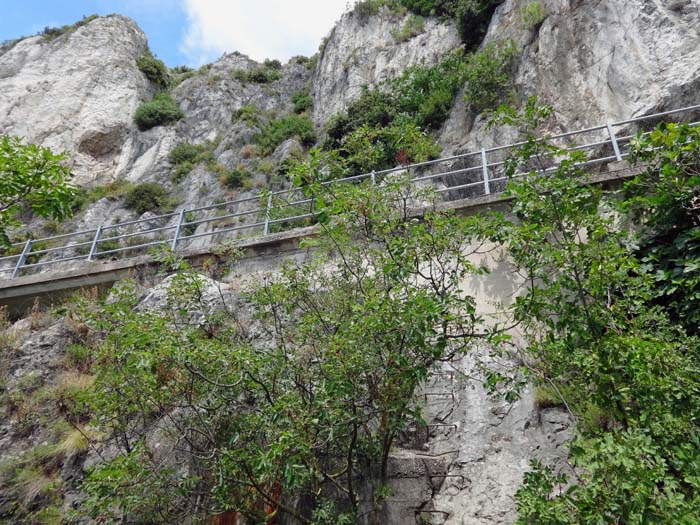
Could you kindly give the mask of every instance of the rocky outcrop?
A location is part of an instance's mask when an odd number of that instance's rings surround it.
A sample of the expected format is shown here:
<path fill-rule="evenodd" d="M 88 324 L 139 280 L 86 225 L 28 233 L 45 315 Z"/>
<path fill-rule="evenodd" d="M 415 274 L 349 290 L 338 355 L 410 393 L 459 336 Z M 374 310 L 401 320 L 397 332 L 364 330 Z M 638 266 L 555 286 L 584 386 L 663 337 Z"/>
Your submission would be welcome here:
<path fill-rule="evenodd" d="M 52 40 L 39 36 L 23 39 L 0 56 L 0 132 L 22 136 L 29 141 L 67 152 L 77 177 L 76 183 L 83 184 L 99 179 L 111 179 L 117 175 L 121 158 L 133 156 L 128 145 L 133 139 L 132 119 L 137 106 L 150 95 L 151 89 L 147 80 L 137 67 L 136 60 L 147 48 L 146 37 L 133 21 L 125 17 L 114 15 L 93 20 Z"/>
<path fill-rule="evenodd" d="M 547 15 L 541 25 L 534 28 L 524 26 L 521 10 L 528 2 L 521 0 L 508 0 L 496 9 L 485 42 L 512 39 L 520 50 L 520 56 L 515 65 L 515 84 L 520 97 L 535 95 L 555 108 L 555 116 L 549 123 L 550 132 L 563 132 L 698 103 L 697 93 L 700 80 L 700 3 L 695 0 L 668 2 L 645 0 L 584 2 L 573 0 L 545 0 L 541 2 Z M 500 145 L 515 138 L 511 130 L 487 129 L 487 117 L 472 114 L 463 103 L 457 103 L 439 138 L 447 153 Z"/>
<path fill-rule="evenodd" d="M 357 11 L 346 13 L 332 31 L 322 47 L 319 62 L 312 80 L 312 94 L 314 98 L 314 120 L 321 125 L 346 106 L 348 102 L 359 97 L 363 85 L 370 86 L 398 76 L 408 67 L 421 64 L 435 64 L 447 53 L 461 44 L 454 24 L 436 19 L 427 19 L 422 32 L 404 42 L 397 41 L 396 35 L 410 15 L 397 15 L 384 8 L 375 16 L 363 18 Z"/>
<path fill-rule="evenodd" d="M 186 116 L 173 125 L 139 131 L 132 121 L 135 109 L 155 92 L 135 62 L 147 48 L 145 36 L 131 20 L 117 15 L 95 19 L 52 40 L 36 35 L 0 50 L 0 132 L 24 136 L 30 141 L 68 152 L 79 185 L 100 184 L 118 179 L 157 182 L 167 187 L 178 206 L 193 207 L 235 198 L 218 181 L 219 175 L 203 162 L 178 181 L 172 179 L 168 155 L 176 144 L 187 142 L 210 146 L 212 164 L 227 170 L 241 165 L 253 173 L 255 185 L 271 185 L 277 166 L 303 148 L 296 139 L 286 140 L 263 162 L 246 149 L 258 128 L 231 116 L 243 106 L 255 105 L 265 121 L 291 113 L 293 94 L 310 87 L 314 103 L 313 119 L 319 128 L 360 94 L 363 85 L 376 85 L 414 65 L 435 63 L 460 43 L 455 27 L 445 20 L 426 19 L 422 32 L 402 42 L 394 36 L 409 16 L 384 11 L 364 19 L 355 12 L 345 14 L 326 40 L 314 71 L 294 60 L 280 69 L 278 79 L 262 84 L 241 81 L 237 72 L 260 66 L 240 53 L 228 54 L 174 87 L 171 94 Z M 551 132 L 564 131 L 696 103 L 700 79 L 700 0 L 615 0 L 541 0 L 547 16 L 538 27 L 525 27 L 521 11 L 529 0 L 505 0 L 496 10 L 485 41 L 512 39 L 520 51 L 512 72 L 519 97 L 536 94 L 556 109 L 547 126 Z M 515 522 L 514 495 L 531 458 L 562 463 L 573 424 L 562 410 L 536 407 L 531 389 L 513 405 L 492 399 L 474 377 L 475 362 L 466 358 L 439 372 L 423 393 L 428 427 L 420 447 L 408 443 L 392 457 L 392 498 L 386 503 L 386 524 L 427 523 L 492 525 Z M 54 384 L 65 368 L 65 350 L 72 336 L 65 322 L 37 318 L 14 325 L 18 343 L 11 354 L 1 356 L 6 392 L 24 388 L 30 393 Z M 446 155 L 514 141 L 517 131 L 506 128 L 488 128 L 486 115 L 474 114 L 460 95 L 437 137 Z M 49 429 L 21 419 L 15 409 L 0 424 L 0 444 L 4 461 L 47 439 Z M 90 205 L 68 228 L 84 229 L 134 218 L 118 199 L 106 197 Z M 144 302 L 162 306 L 167 283 L 147 293 Z M 82 464 L 68 457 L 66 477 L 74 479 Z M 220 292 L 217 283 L 206 282 L 214 304 Z M 175 218 L 149 223 L 159 228 Z M 204 223 L 196 232 L 212 227 Z M 237 195 L 254 195 L 255 189 Z"/>

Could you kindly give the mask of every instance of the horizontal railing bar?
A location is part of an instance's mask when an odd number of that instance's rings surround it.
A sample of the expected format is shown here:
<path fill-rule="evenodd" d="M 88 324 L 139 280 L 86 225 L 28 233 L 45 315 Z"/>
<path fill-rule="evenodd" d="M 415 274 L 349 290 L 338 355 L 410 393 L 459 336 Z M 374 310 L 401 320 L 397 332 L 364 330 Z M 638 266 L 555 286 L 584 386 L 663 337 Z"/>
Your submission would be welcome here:
<path fill-rule="evenodd" d="M 222 233 L 239 230 L 248 229 L 260 226 L 264 226 L 266 224 L 264 222 L 260 222 L 251 224 L 214 230 L 207 232 L 185 236 L 180 237 L 179 239 L 184 241 L 185 240 L 199 238 L 203 237 L 212 236 Z"/>
<path fill-rule="evenodd" d="M 109 250 L 102 251 L 98 251 L 92 256 L 96 258 L 101 255 L 105 255 L 125 251 L 133 250 L 145 247 L 158 245 L 168 243 L 172 239 L 162 239 L 164 240 L 159 240 L 132 246 L 122 247 Z"/>
<path fill-rule="evenodd" d="M 260 193 L 253 196 L 170 213 L 103 226 L 102 230 L 115 229 L 151 221 L 157 221 L 175 216 L 231 206 L 253 201 L 258 201 L 268 195 L 276 197 L 286 195 L 290 200 L 295 193 L 303 198 L 270 207 L 260 207 L 231 214 L 182 223 L 181 227 L 191 226 L 255 214 L 311 203 L 313 199 L 304 197 L 303 188 L 289 188 L 269 193 Z M 325 186 L 360 180 L 401 171 L 406 171 L 472 157 L 478 157 L 482 151 L 475 151 L 386 169 L 323 182 Z M 410 182 L 418 182 L 442 178 L 452 175 L 476 172 L 484 168 L 492 172 L 505 164 L 506 159 L 459 169 L 412 178 Z M 610 126 L 622 126 L 692 111 L 700 110 L 700 105 L 696 105 L 611 123 Z M 557 140 L 604 130 L 608 128 L 606 124 L 538 138 L 537 142 Z M 265 221 L 251 224 L 219 229 L 178 238 L 182 240 L 211 236 L 221 233 L 265 226 Z M 133 237 L 143 236 L 177 228 L 176 224 L 138 232 L 132 232 L 99 239 L 99 243 Z M 92 240 L 74 244 L 67 244 L 28 252 L 25 256 L 37 256 L 92 244 Z M 64 239 L 88 234 L 94 235 L 99 229 L 89 229 L 30 240 L 34 243 Z M 612 138 L 563 148 L 568 152 L 588 150 L 614 144 Z M 628 157 L 630 153 L 624 150 L 618 157 L 614 155 L 596 158 L 573 164 L 577 167 L 584 167 Z M 167 238 L 137 245 L 98 252 L 94 255 L 103 255 L 142 248 L 168 242 Z M 21 268 L 28 268 L 84 258 L 86 256 L 75 256 L 21 265 Z M 506 145 L 483 149 L 488 154 L 512 149 L 525 145 L 527 140 Z M 282 218 L 268 220 L 266 224 L 274 224 L 306 218 L 315 216 L 314 212 Z M 436 192 L 444 192 L 483 185 L 484 181 L 480 180 L 446 188 L 439 188 Z M 615 138 L 619 146 L 623 145 L 628 149 L 630 141 L 640 134 L 630 134 Z M 21 258 L 21 254 L 0 256 L 0 263 L 14 261 Z M 540 171 L 545 174 L 555 171 L 558 167 L 554 166 Z M 489 182 L 506 181 L 506 177 L 489 178 Z M 24 242 L 11 244 L 15 247 L 30 246 Z M 0 269 L 0 273 L 12 272 L 13 268 Z M 698 126 L 700 122 L 696 121 L 687 125 Z M 525 176 L 519 173 L 513 177 Z M 642 136 L 649 135 L 645 131 Z"/>
<path fill-rule="evenodd" d="M 130 237 L 145 236 L 151 233 L 156 233 L 160 231 L 175 229 L 178 225 L 170 225 L 162 227 L 143 231 L 133 232 L 116 236 L 100 238 L 99 241 L 100 243 L 113 240 L 119 240 L 124 239 Z"/>
<path fill-rule="evenodd" d="M 21 268 L 29 268 L 36 267 L 63 262 L 74 260 L 87 260 L 87 255 L 80 255 L 76 256 L 66 257 L 65 258 L 49 260 L 47 261 L 41 261 L 34 263 L 28 264 L 24 264 Z"/>
<path fill-rule="evenodd" d="M 225 219 L 244 216 L 259 213 L 266 210 L 263 208 L 255 208 L 257 209 L 220 216 L 210 217 L 190 222 L 185 222 L 182 224 L 182 228 L 189 226 L 198 225 Z"/>
<path fill-rule="evenodd" d="M 260 200 L 261 196 L 260 194 L 254 196 L 236 200 L 226 201 L 219 203 L 191 209 L 185 210 L 185 214 L 190 213 L 201 211 L 207 211 L 207 210 L 219 208 L 234 204 L 238 204 L 242 203 L 256 200 Z"/>
<path fill-rule="evenodd" d="M 91 233 L 89 234 L 94 234 L 96 231 L 96 229 L 85 230 L 81 231 L 68 233 L 47 237 L 40 238 L 36 239 L 31 239 L 33 243 L 36 243 L 51 240 L 86 234 Z M 10 246 L 23 246 L 27 242 L 25 241 L 17 243 L 14 243 Z"/>
<path fill-rule="evenodd" d="M 411 179 L 411 182 L 417 182 L 434 179 L 461 173 L 466 173 L 472 171 L 478 171 L 482 169 L 482 166 L 477 166 L 475 167 L 471 167 L 435 174 L 433 175 L 423 176 Z"/>
<path fill-rule="evenodd" d="M 15 254 L 13 255 L 9 255 L 0 257 L 0 262 L 4 261 L 8 261 L 12 259 L 16 259 L 22 256 L 20 255 L 22 254 Z"/>
<path fill-rule="evenodd" d="M 664 112 L 638 117 L 622 121 L 619 121 L 612 124 L 614 126 L 618 126 L 622 125 L 641 121 L 645 120 L 649 120 L 657 118 L 674 114 L 696 110 L 700 109 L 700 105 L 696 105 L 683 108 L 671 110 Z"/>
<path fill-rule="evenodd" d="M 170 217 L 179 216 L 179 211 L 167 214 L 151 217 L 144 219 L 138 219 L 130 221 L 108 225 L 103 226 L 101 230 L 111 229 L 147 222 L 155 221 L 163 218 Z"/>
<path fill-rule="evenodd" d="M 269 224 L 273 224 L 282 222 L 295 220 L 315 216 L 315 214 L 313 213 L 308 213 L 306 214 L 289 217 L 282 218 L 271 220 L 270 219 Z"/>

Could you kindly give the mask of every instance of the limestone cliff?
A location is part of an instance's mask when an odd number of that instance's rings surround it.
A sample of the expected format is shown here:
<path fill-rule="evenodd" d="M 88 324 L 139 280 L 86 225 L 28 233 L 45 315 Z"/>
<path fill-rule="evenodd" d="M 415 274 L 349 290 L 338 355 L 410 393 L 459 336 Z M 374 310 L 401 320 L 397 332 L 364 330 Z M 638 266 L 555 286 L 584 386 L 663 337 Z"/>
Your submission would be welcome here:
<path fill-rule="evenodd" d="M 165 186 L 179 208 L 216 203 L 236 196 L 220 184 L 217 170 L 243 166 L 253 174 L 254 186 L 240 191 L 239 196 L 255 195 L 262 188 L 282 184 L 277 172 L 283 160 L 303 147 L 293 138 L 269 154 L 256 159 L 248 148 L 258 127 L 232 116 L 244 106 L 256 106 L 265 122 L 291 113 L 295 94 L 309 89 L 313 100 L 313 120 L 318 130 L 361 93 L 361 88 L 399 75 L 408 66 L 434 63 L 461 44 L 451 21 L 427 18 L 421 32 L 411 38 L 398 39 L 392 34 L 406 23 L 407 15 L 384 10 L 367 19 L 347 12 L 323 44 L 317 63 L 293 60 L 279 69 L 279 77 L 267 83 L 245 82 L 237 72 L 256 69 L 261 65 L 237 53 L 227 54 L 173 87 L 171 95 L 186 116 L 174 124 L 140 131 L 132 120 L 138 105 L 154 96 L 155 88 L 137 66 L 137 59 L 148 49 L 145 36 L 132 20 L 118 15 L 97 18 L 52 40 L 37 35 L 0 49 L 0 133 L 14 134 L 67 153 L 79 185 L 94 186 L 125 179 L 134 183 L 152 181 Z M 551 131 L 565 131 L 697 103 L 700 84 L 700 0 L 542 0 L 546 18 L 533 28 L 523 24 L 522 9 L 528 0 L 505 0 L 495 11 L 485 41 L 512 39 L 519 50 L 513 73 L 519 98 L 536 93 L 556 110 L 548 125 Z M 428 422 L 435 425 L 424 450 L 398 450 L 393 468 L 394 496 L 385 509 L 388 525 L 414 523 L 495 525 L 515 522 L 514 495 L 531 458 L 562 460 L 572 421 L 558 409 L 536 407 L 531 390 L 512 406 L 489 398 L 478 381 L 463 379 L 473 374 L 474 362 L 466 358 L 436 376 L 450 379 L 427 385 L 449 395 L 450 403 L 426 404 Z M 0 355 L 3 393 L 53 387 L 64 381 L 66 348 L 80 328 L 36 314 L 30 320 L 18 321 L 9 331 L 16 344 L 14 354 Z M 446 155 L 501 144 L 515 139 L 514 130 L 486 127 L 486 116 L 473 113 L 459 94 L 447 121 L 436 135 Z M 48 427 L 10 410 L 0 425 L 0 463 L 49 439 Z M 91 203 L 66 227 L 94 227 L 136 217 L 119 199 L 106 197 Z M 174 146 L 185 142 L 210 147 L 211 162 L 199 164 L 181 179 L 174 179 L 168 156 Z M 84 453 L 66 461 L 64 477 L 70 487 L 63 505 L 68 508 L 78 496 L 73 482 L 82 472 Z M 0 520 L 10 507 L 14 492 L 0 487 Z"/>

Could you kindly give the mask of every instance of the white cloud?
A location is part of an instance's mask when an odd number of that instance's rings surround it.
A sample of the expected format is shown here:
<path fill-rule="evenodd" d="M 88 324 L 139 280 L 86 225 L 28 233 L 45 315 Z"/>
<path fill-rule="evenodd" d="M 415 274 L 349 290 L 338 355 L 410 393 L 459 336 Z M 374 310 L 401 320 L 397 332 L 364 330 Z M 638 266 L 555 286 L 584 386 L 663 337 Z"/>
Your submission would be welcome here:
<path fill-rule="evenodd" d="M 239 51 L 258 61 L 268 58 L 275 58 L 284 61 L 295 55 L 311 55 L 316 52 L 321 40 L 328 32 L 347 7 L 348 0 L 183 0 L 188 22 L 186 33 L 180 49 L 192 65 L 200 65 L 218 58 L 224 52 Z"/>

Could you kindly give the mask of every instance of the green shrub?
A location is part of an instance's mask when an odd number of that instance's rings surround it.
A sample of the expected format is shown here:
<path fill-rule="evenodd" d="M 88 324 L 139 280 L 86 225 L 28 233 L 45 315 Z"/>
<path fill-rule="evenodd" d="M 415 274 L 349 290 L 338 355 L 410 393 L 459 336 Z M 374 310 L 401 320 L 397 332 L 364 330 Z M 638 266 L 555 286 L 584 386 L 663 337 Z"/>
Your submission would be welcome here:
<path fill-rule="evenodd" d="M 171 82 L 170 84 L 173 89 L 175 87 L 187 79 L 197 75 L 198 71 L 183 65 L 171 69 L 170 72 Z"/>
<path fill-rule="evenodd" d="M 246 182 L 250 180 L 252 177 L 251 173 L 246 170 L 242 168 L 235 168 L 225 173 L 225 174 L 220 177 L 220 181 L 222 185 L 229 189 L 238 189 L 244 186 Z"/>
<path fill-rule="evenodd" d="M 43 29 L 40 34 L 44 37 L 45 40 L 51 41 L 65 34 L 73 32 L 79 28 L 98 18 L 98 15 L 94 14 L 89 16 L 85 16 L 79 21 L 71 25 L 66 25 L 59 27 L 50 27 L 48 26 Z"/>
<path fill-rule="evenodd" d="M 243 83 L 248 83 L 248 82 L 261 84 L 270 83 L 281 78 L 281 74 L 279 70 L 268 66 L 261 66 L 255 67 L 249 70 L 236 70 L 233 74 L 234 78 Z"/>
<path fill-rule="evenodd" d="M 262 110 L 254 105 L 245 105 L 233 112 L 232 117 L 232 124 L 240 121 L 245 123 L 251 127 L 255 127 L 259 125 L 260 121 L 260 117 Z"/>
<path fill-rule="evenodd" d="M 294 113 L 299 114 L 304 113 L 311 110 L 313 106 L 313 100 L 308 91 L 301 91 L 296 93 L 292 96 L 292 100 L 294 107 Z"/>
<path fill-rule="evenodd" d="M 168 158 L 171 163 L 175 165 L 187 162 L 195 162 L 199 155 L 204 151 L 205 147 L 201 145 L 197 145 L 188 143 L 182 143 L 175 146 L 170 152 Z"/>
<path fill-rule="evenodd" d="M 171 178 L 174 183 L 179 183 L 194 169 L 195 165 L 194 163 L 187 161 L 175 165 Z"/>
<path fill-rule="evenodd" d="M 457 51 L 444 58 L 439 64 L 432 66 L 417 66 L 407 69 L 400 77 L 385 84 L 371 89 L 364 87 L 360 97 L 349 105 L 345 113 L 338 114 L 329 121 L 326 128 L 326 141 L 324 145 L 327 149 L 338 148 L 344 137 L 365 125 L 371 128 L 388 126 L 400 114 L 409 114 L 421 128 L 432 130 L 439 129 L 446 119 L 453 105 L 454 98 L 466 79 L 467 64 L 461 51 Z"/>
<path fill-rule="evenodd" d="M 310 146 L 314 144 L 316 140 L 316 135 L 313 124 L 307 116 L 293 114 L 271 122 L 255 137 L 255 140 L 265 154 L 269 154 L 284 141 L 293 137 L 297 137 L 304 146 Z"/>
<path fill-rule="evenodd" d="M 103 198 L 117 199 L 122 197 L 131 189 L 132 185 L 128 180 L 120 179 L 108 184 L 89 188 L 80 188 L 75 197 L 71 206 L 74 213 L 83 209 L 88 205 L 98 201 Z"/>
<path fill-rule="evenodd" d="M 521 17 L 523 26 L 527 29 L 536 29 L 540 26 L 547 16 L 547 12 L 539 1 L 533 1 L 521 7 Z"/>
<path fill-rule="evenodd" d="M 184 117 L 184 114 L 168 93 L 162 93 L 158 94 L 150 101 L 144 103 L 137 109 L 134 120 L 140 130 L 143 131 L 150 129 L 156 126 L 169 124 L 177 121 Z"/>
<path fill-rule="evenodd" d="M 167 66 L 160 60 L 155 57 L 150 51 L 146 51 L 137 59 L 137 66 L 154 85 L 160 90 L 164 90 L 168 88 L 171 80 Z"/>
<path fill-rule="evenodd" d="M 496 109 L 499 104 L 504 102 L 512 93 L 513 88 L 512 71 L 513 62 L 517 52 L 517 48 L 511 40 L 500 45 L 492 42 L 470 57 L 466 73 L 465 100 L 476 114 L 486 111 Z"/>
<path fill-rule="evenodd" d="M 126 195 L 124 203 L 126 208 L 131 209 L 140 214 L 150 211 L 155 211 L 160 209 L 166 205 L 168 201 L 166 190 L 160 184 L 154 183 L 143 183 L 132 187 Z"/>
<path fill-rule="evenodd" d="M 479 45 L 487 32 L 493 13 L 497 6 L 504 0 L 400 0 L 401 5 L 416 14 L 424 16 L 439 16 L 454 19 L 463 42 L 469 50 Z"/>
<path fill-rule="evenodd" d="M 402 115 L 389 126 L 372 128 L 366 125 L 359 128 L 344 139 L 341 150 L 347 158 L 347 164 L 353 173 L 385 169 L 398 165 L 402 165 L 430 160 L 438 157 L 441 150 L 440 146 L 436 144 L 431 135 L 421 130 L 419 126 L 407 115 Z"/>
<path fill-rule="evenodd" d="M 400 9 L 402 8 L 401 3 L 397 0 L 360 0 L 355 5 L 353 11 L 360 21 L 365 22 L 371 17 L 377 15 L 381 9 L 385 7 L 392 12 L 401 12 Z"/>
<path fill-rule="evenodd" d="M 423 16 L 411 14 L 406 20 L 403 25 L 399 30 L 393 30 L 392 33 L 393 38 L 399 43 L 407 41 L 416 36 L 424 32 L 424 20 Z"/>
<path fill-rule="evenodd" d="M 263 66 L 267 68 L 272 69 L 278 70 L 282 69 L 282 65 L 280 61 L 276 59 L 265 59 L 263 63 Z"/>

